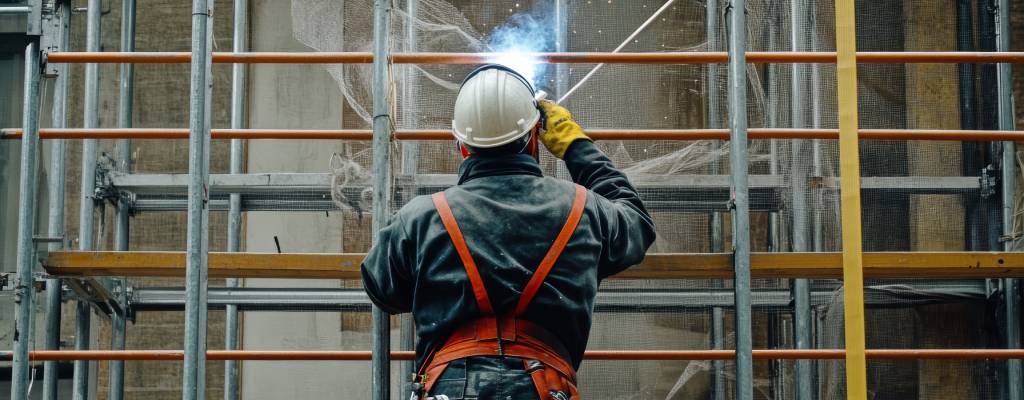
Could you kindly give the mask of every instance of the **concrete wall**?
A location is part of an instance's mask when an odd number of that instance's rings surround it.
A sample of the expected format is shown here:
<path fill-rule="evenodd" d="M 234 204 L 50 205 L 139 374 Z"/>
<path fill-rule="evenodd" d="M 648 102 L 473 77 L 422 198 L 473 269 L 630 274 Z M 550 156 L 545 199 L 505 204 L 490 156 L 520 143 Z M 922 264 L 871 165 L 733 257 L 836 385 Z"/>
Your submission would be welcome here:
<path fill-rule="evenodd" d="M 342 127 L 342 101 L 340 89 L 322 65 L 260 65 L 249 69 L 249 126 L 253 128 L 302 128 L 337 129 Z M 242 397 L 246 399 L 269 399 L 286 398 L 307 399 L 336 397 L 369 398 L 370 364 L 362 362 L 246 362 L 241 365 Z M 243 315 L 242 344 L 245 349 L 262 350 L 360 350 L 370 348 L 370 337 L 365 326 L 346 326 L 342 313 L 251 312 Z M 245 250 L 252 252 L 276 252 L 275 237 L 284 252 L 342 252 L 343 248 L 344 217 L 341 212 L 320 213 L 290 212 L 248 212 L 245 218 Z M 346 152 L 348 145 L 340 141 L 299 141 L 268 140 L 249 142 L 247 172 L 326 172 L 332 154 Z M 290 1 L 262 0 L 251 3 L 251 43 L 253 51 L 311 51 L 292 37 Z M 248 287 L 340 287 L 340 281 L 315 280 L 248 279 L 243 283 Z"/>

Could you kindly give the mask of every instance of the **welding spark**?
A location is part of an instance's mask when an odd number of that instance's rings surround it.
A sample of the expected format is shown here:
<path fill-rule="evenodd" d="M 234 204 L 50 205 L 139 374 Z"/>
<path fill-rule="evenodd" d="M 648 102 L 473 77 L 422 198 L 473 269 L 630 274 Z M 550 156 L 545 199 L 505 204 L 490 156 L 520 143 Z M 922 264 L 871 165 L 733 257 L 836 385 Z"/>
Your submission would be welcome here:
<path fill-rule="evenodd" d="M 553 9 L 549 6 L 535 6 L 528 11 L 520 12 L 515 14 L 487 35 L 487 50 L 492 52 L 496 55 L 488 62 L 505 65 L 523 76 L 537 89 L 543 81 L 544 67 L 533 54 L 554 49 L 555 32 L 554 34 Z"/>
<path fill-rule="evenodd" d="M 511 50 L 505 50 L 498 53 L 489 62 L 503 65 L 508 67 L 520 74 L 529 82 L 536 87 L 536 78 L 539 62 L 530 52 L 519 49 L 513 49 Z"/>

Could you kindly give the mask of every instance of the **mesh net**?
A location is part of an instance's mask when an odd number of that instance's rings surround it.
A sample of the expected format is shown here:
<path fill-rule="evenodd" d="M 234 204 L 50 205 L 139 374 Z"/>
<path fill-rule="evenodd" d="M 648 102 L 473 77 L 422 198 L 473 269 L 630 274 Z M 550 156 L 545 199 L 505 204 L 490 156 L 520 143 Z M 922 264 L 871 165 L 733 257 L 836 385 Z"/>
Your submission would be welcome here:
<path fill-rule="evenodd" d="M 725 65 L 534 65 L 514 55 L 534 51 L 607 52 L 621 46 L 626 52 L 724 51 L 727 4 L 719 0 L 659 0 L 572 0 L 544 1 L 396 0 L 391 20 L 391 48 L 397 52 L 502 52 L 513 56 L 499 58 L 532 75 L 534 84 L 558 99 L 575 88 L 564 102 L 584 127 L 628 129 L 722 128 L 728 125 L 727 73 Z M 988 143 L 862 141 L 864 250 L 988 250 L 1001 248 L 998 193 L 984 198 L 978 184 L 985 168 L 1000 158 Z M 247 143 L 247 173 L 301 172 L 330 175 L 319 187 L 243 194 L 245 214 L 245 252 L 363 252 L 370 246 L 372 155 L 368 142 L 260 141 Z M 728 142 L 706 141 L 603 141 L 598 144 L 639 188 L 659 228 L 655 253 L 728 252 L 731 246 Z M 748 150 L 751 190 L 751 240 L 754 251 L 840 251 L 838 144 L 822 140 L 754 140 Z M 589 348 L 597 350 L 709 349 L 734 347 L 731 282 L 714 280 L 661 280 L 657 281 L 607 281 L 603 286 Z M 1003 345 L 1000 302 L 982 281 L 868 280 L 866 291 L 868 348 L 997 348 Z M 861 65 L 858 71 L 861 128 L 995 129 L 994 73 L 992 65 Z M 372 115 L 372 66 L 352 65 L 250 65 L 247 120 L 253 128 L 369 128 Z M 373 0 L 296 0 L 252 3 L 252 51 L 369 52 L 372 48 Z M 981 18 L 988 2 L 968 1 L 967 27 L 961 30 L 948 4 L 926 0 L 858 1 L 858 43 L 861 51 L 988 50 L 995 31 Z M 585 361 L 580 374 L 584 398 L 627 399 L 731 398 L 735 393 L 732 362 Z M 748 65 L 748 119 L 751 127 L 837 128 L 835 65 Z M 1004 361 L 871 361 L 868 382 L 874 399 L 1002 399 Z M 257 350 L 364 350 L 370 347 L 370 319 L 366 312 L 291 313 L 264 311 L 243 313 L 242 348 Z M 243 398 L 369 397 L 370 370 L 366 363 L 243 362 Z M 747 43 L 750 51 L 833 51 L 835 42 L 833 2 L 822 0 L 747 0 Z M 393 65 L 390 71 L 396 129 L 448 129 L 458 85 L 473 66 Z M 417 195 L 432 193 L 453 183 L 460 158 L 451 142 L 399 142 L 391 148 L 393 210 Z M 161 111 L 136 113 L 136 126 L 166 127 L 186 121 L 187 67 L 140 64 L 137 109 Z M 754 280 L 753 348 L 795 347 L 791 280 Z M 811 280 L 812 348 L 843 347 L 842 284 L 836 280 Z M 132 250 L 180 250 L 184 247 L 185 213 L 146 211 L 133 217 Z M 146 312 L 129 329 L 129 348 L 180 348 L 181 313 Z M 794 399 L 797 386 L 795 361 L 757 361 L 754 366 L 756 399 Z M 188 146 L 182 142 L 136 142 L 136 172 L 185 173 Z M 131 392 L 179 396 L 180 363 L 129 363 Z M 140 25 L 141 51 L 188 50 L 188 5 L 174 4 L 179 20 Z M 814 399 L 845 399 L 843 363 L 816 360 L 811 377 Z M 356 288 L 356 282 L 248 279 L 245 286 Z M 212 193 L 211 249 L 223 249 L 225 194 Z M 226 126 L 228 70 L 215 66 L 215 122 Z M 229 47 L 230 7 L 219 2 L 215 29 L 219 52 Z M 180 194 L 143 198 L 158 211 L 180 209 Z M 569 178 L 561 162 L 545 152 L 541 161 L 547 175 Z M 218 141 L 213 146 L 213 171 L 226 172 L 227 143 Z M 219 311 L 211 314 L 210 349 L 221 347 Z M 180 280 L 156 279 L 134 281 L 137 286 L 181 286 Z M 210 363 L 208 387 L 219 391 L 220 364 Z M 401 343 L 399 318 L 393 319 L 393 343 Z M 69 202 L 68 220 L 77 220 L 76 200 Z M 407 374 L 393 368 L 396 390 Z M 152 27 L 178 26 L 172 35 Z M 115 80 L 114 69 L 104 69 L 105 79 Z M 408 397 L 401 385 L 394 398 Z M 108 228 L 104 249 L 113 242 Z"/>
<path fill-rule="evenodd" d="M 721 51 L 726 37 L 726 4 L 698 1 L 630 1 L 567 1 L 563 2 L 410 0 L 393 3 L 391 47 L 399 52 L 502 52 L 510 57 L 498 57 L 532 78 L 534 85 L 558 98 L 571 93 L 563 102 L 586 128 L 720 128 L 727 124 L 727 68 L 719 65 L 531 65 L 514 55 L 534 51 L 596 52 Z M 978 250 L 996 248 L 989 200 L 981 198 L 977 185 L 932 177 L 978 177 L 993 158 L 986 144 L 943 142 L 865 141 L 862 145 L 864 247 L 870 251 Z M 598 144 L 637 185 L 655 219 L 659 235 L 653 253 L 730 251 L 728 144 L 715 141 L 605 141 Z M 754 140 L 748 154 L 751 177 L 751 238 L 754 251 L 841 251 L 837 142 L 818 140 Z M 999 347 L 999 331 L 980 281 L 953 285 L 931 281 L 869 281 L 867 291 L 869 348 L 940 348 Z M 730 307 L 716 311 L 705 303 L 668 312 L 648 312 L 659 292 L 728 293 L 729 281 L 609 281 L 601 289 L 631 294 L 635 305 L 596 317 L 590 349 L 701 349 L 732 346 Z M 957 65 L 864 65 L 859 68 L 860 127 L 966 129 L 959 87 L 969 81 L 977 87 L 966 97 L 983 110 L 987 81 L 982 72 L 964 81 Z M 838 128 L 835 66 L 812 64 L 748 65 L 748 116 L 750 127 Z M 707 398 L 713 394 L 716 369 L 724 379 L 726 397 L 733 393 L 730 363 L 694 362 L 587 362 L 580 371 L 584 395 L 589 398 Z M 957 15 L 924 0 L 858 4 L 858 44 L 861 51 L 929 51 L 958 49 L 957 35 L 970 35 L 969 45 L 984 45 L 982 26 L 957 30 Z M 834 10 L 830 1 L 751 0 L 747 2 L 749 51 L 835 51 Z M 958 386 L 975 398 L 1001 398 L 997 379 L 1000 363 L 943 361 L 869 363 L 872 398 L 950 398 L 935 387 Z M 394 65 L 390 70 L 397 129 L 444 129 L 450 125 L 450 110 L 462 78 L 474 66 Z M 372 1 L 291 1 L 293 37 L 315 51 L 371 51 Z M 450 142 L 399 142 L 391 152 L 396 176 L 393 207 L 398 208 L 414 195 L 430 193 L 450 184 L 460 158 Z M 794 347 L 789 280 L 756 280 L 754 348 L 790 348 Z M 842 348 L 842 285 L 836 281 L 812 281 L 814 348 Z M 345 99 L 349 127 L 368 127 L 371 115 L 371 65 L 326 66 Z M 367 193 L 347 186 L 370 176 L 368 149 L 360 147 L 332 160 L 334 202 L 340 208 L 369 210 Z M 796 389 L 795 361 L 760 361 L 755 364 L 757 398 L 792 398 Z M 818 398 L 845 398 L 842 362 L 814 362 L 813 390 Z M 546 155 L 541 160 L 548 175 L 567 178 L 561 162 Z M 938 328 L 950 324 L 973 327 L 977 332 L 959 332 Z M 724 330 L 717 335 L 713 329 L 715 313 L 723 315 Z M 715 185 L 697 177 L 722 177 Z"/>

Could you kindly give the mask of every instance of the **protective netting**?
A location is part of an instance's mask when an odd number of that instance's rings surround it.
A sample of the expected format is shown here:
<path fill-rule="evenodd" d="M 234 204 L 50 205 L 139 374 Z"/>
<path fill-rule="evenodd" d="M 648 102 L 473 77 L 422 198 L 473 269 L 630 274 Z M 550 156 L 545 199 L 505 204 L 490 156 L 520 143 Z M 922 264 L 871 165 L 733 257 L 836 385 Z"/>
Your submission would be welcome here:
<path fill-rule="evenodd" d="M 504 52 L 493 61 L 509 63 L 556 99 L 572 92 L 564 102 L 585 128 L 683 129 L 727 127 L 727 78 L 725 65 L 535 65 L 516 54 L 547 51 L 608 52 L 620 46 L 630 52 L 725 50 L 727 3 L 698 1 L 620 1 L 559 1 L 555 2 L 406 0 L 393 3 L 390 44 L 395 52 Z M 997 195 L 982 184 L 983 169 L 999 158 L 987 143 L 864 141 L 862 147 L 864 248 L 870 251 L 985 250 L 999 247 Z M 653 253 L 730 251 L 731 236 L 728 212 L 728 142 L 706 141 L 605 141 L 598 144 L 636 183 L 655 219 L 659 235 Z M 841 251 L 837 142 L 822 140 L 757 140 L 750 142 L 751 240 L 755 251 Z M 730 281 L 608 281 L 603 291 L 624 294 L 633 304 L 597 313 L 590 349 L 706 349 L 734 344 L 730 303 L 709 303 L 715 294 L 729 296 Z M 1001 331 L 983 282 L 915 281 L 868 281 L 868 339 L 870 348 L 938 348 L 999 347 Z M 965 79 L 957 65 L 864 65 L 858 69 L 861 128 L 994 128 L 978 116 L 990 111 L 991 80 L 983 65 Z M 836 66 L 826 64 L 748 65 L 748 117 L 750 127 L 837 128 Z M 957 50 L 959 34 L 972 46 L 986 46 L 985 26 L 973 15 L 966 24 L 944 6 L 916 0 L 858 3 L 858 41 L 860 51 Z M 580 374 L 586 398 L 708 398 L 715 391 L 715 370 L 725 381 L 725 396 L 732 395 L 732 363 L 652 362 L 585 362 Z M 868 364 L 873 398 L 950 398 L 936 387 L 955 386 L 980 399 L 1002 399 L 998 379 L 1001 362 L 875 362 Z M 831 51 L 835 50 L 833 2 L 816 0 L 748 1 L 748 51 Z M 390 76 L 397 129 L 443 129 L 450 126 L 451 108 L 462 77 L 475 66 L 393 65 Z M 371 51 L 373 1 L 292 0 L 292 32 L 296 40 L 316 51 Z M 394 209 L 414 196 L 431 193 L 453 183 L 459 156 L 450 142 L 399 142 L 392 150 Z M 790 280 L 755 281 L 754 348 L 793 348 L 794 344 Z M 332 196 L 338 209 L 369 211 L 370 150 L 356 143 L 331 159 Z M 838 281 L 811 281 L 813 348 L 842 348 L 842 286 Z M 372 116 L 371 65 L 341 65 L 325 67 L 345 98 L 345 127 L 368 127 Z M 797 385 L 794 361 L 755 362 L 755 390 L 757 398 L 793 398 Z M 812 391 L 821 399 L 844 398 L 842 362 L 813 362 Z M 545 154 L 541 160 L 547 174 L 567 178 L 561 162 Z M 669 297 L 678 307 L 657 308 L 664 294 L 700 293 L 705 297 Z M 622 42 L 650 18 L 651 23 L 626 43 Z M 723 331 L 713 329 L 716 314 L 722 315 Z M 985 8 L 972 2 L 971 12 Z M 974 91 L 957 91 L 968 84 Z"/>
<path fill-rule="evenodd" d="M 987 179 L 1000 154 L 989 143 L 864 141 L 861 148 L 865 250 L 986 250 L 1002 248 L 998 183 Z M 397 0 L 391 17 L 390 46 L 396 52 L 504 52 L 514 56 L 497 58 L 533 73 L 535 85 L 559 99 L 599 66 L 595 64 L 533 65 L 513 55 L 533 51 L 607 52 L 616 48 L 666 3 L 661 0 L 573 0 L 543 1 Z M 312 187 L 244 193 L 244 252 L 363 252 L 370 246 L 372 153 L 368 142 L 253 140 L 248 143 L 246 173 L 309 173 L 329 176 Z M 659 228 L 655 253 L 731 251 L 729 148 L 727 141 L 603 141 L 598 143 L 638 186 Z M 754 251 L 840 251 L 838 144 L 824 140 L 757 140 L 750 143 L 751 238 Z M 725 65 L 608 65 L 602 66 L 564 102 L 585 128 L 685 129 L 727 127 L 727 78 Z M 733 348 L 732 282 L 709 280 L 653 281 L 607 281 L 603 286 L 589 348 L 625 350 Z M 866 284 L 868 348 L 999 348 L 1004 341 L 998 286 L 982 281 L 868 280 Z M 862 65 L 858 71 L 861 128 L 995 129 L 995 80 L 992 65 Z M 372 114 L 372 66 L 360 65 L 250 65 L 247 121 L 251 127 L 313 129 L 368 128 Z M 929 0 L 858 1 L 858 41 L 861 51 L 990 50 L 995 31 L 983 18 L 988 2 L 968 1 L 966 25 L 948 4 Z M 252 51 L 372 51 L 373 0 L 295 0 L 251 3 Z M 580 373 L 584 398 L 632 399 L 731 398 L 735 392 L 732 362 L 586 361 Z M 751 127 L 837 128 L 835 65 L 748 65 L 748 118 Z M 1004 361 L 870 361 L 868 374 L 872 399 L 1002 399 Z M 253 350 L 364 350 L 370 347 L 370 320 L 366 312 L 287 313 L 264 311 L 243 313 L 242 347 Z M 245 362 L 241 368 L 244 398 L 368 398 L 370 375 L 366 362 Z M 748 0 L 749 51 L 832 51 L 835 40 L 831 0 Z M 393 65 L 390 71 L 396 129 L 447 129 L 460 80 L 475 66 Z M 727 30 L 726 1 L 675 0 L 622 48 L 627 52 L 724 51 Z M 393 210 L 414 197 L 452 185 L 460 159 L 451 142 L 398 142 L 392 147 Z M 186 66 L 139 65 L 136 126 L 177 127 L 187 120 Z M 132 227 L 132 250 L 183 250 L 185 215 L 179 195 L 139 197 Z M 794 348 L 792 281 L 757 279 L 754 285 L 754 348 Z M 842 284 L 836 280 L 810 281 L 812 348 L 843 347 Z M 129 348 L 181 348 L 181 315 L 176 312 L 140 312 L 129 331 Z M 180 396 L 180 363 L 130 362 L 129 396 Z M 139 51 L 187 51 L 189 6 L 173 1 L 175 20 L 141 24 Z M 135 142 L 136 173 L 185 173 L 187 157 L 186 142 Z M 794 361 L 755 362 L 755 397 L 761 399 L 794 399 L 797 383 Z M 843 362 L 817 361 L 811 377 L 814 399 L 845 398 Z M 211 193 L 211 250 L 224 248 L 226 194 Z M 357 282 L 247 279 L 246 287 L 359 287 Z M 216 127 L 226 127 L 228 70 L 217 66 L 214 107 Z M 219 52 L 230 48 L 230 6 L 218 1 L 215 29 Z M 213 170 L 226 172 L 227 142 L 214 141 Z M 211 313 L 210 349 L 222 348 L 220 311 Z M 545 153 L 541 160 L 547 175 L 568 178 L 562 163 Z M 219 391 L 221 363 L 210 363 L 208 388 Z M 180 280 L 154 279 L 132 282 L 137 286 L 181 286 Z M 107 230 L 100 248 L 112 248 L 112 214 L 105 215 Z M 67 220 L 77 221 L 77 200 L 69 200 Z M 105 47 L 116 48 L 116 30 L 106 30 Z M 116 69 L 102 67 L 104 82 L 116 81 Z M 392 381 L 398 389 L 407 375 L 395 367 Z M 73 320 L 66 317 L 63 339 L 70 344 Z M 112 126 L 114 107 L 106 107 L 103 126 Z M 393 319 L 393 343 L 400 344 L 399 320 Z M 93 340 L 106 347 L 106 333 Z M 115 105 L 113 89 L 103 97 Z M 78 235 L 69 222 L 69 239 Z"/>

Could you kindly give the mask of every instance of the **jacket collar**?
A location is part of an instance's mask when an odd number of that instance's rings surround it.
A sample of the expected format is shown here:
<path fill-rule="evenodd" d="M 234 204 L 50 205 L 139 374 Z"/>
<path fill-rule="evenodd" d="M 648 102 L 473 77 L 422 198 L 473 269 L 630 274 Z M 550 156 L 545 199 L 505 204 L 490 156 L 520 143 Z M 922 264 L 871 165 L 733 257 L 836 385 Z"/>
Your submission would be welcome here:
<path fill-rule="evenodd" d="M 513 155 L 498 157 L 490 157 L 470 156 L 461 163 L 459 170 L 459 179 L 458 184 L 463 184 L 473 179 L 483 177 L 505 175 L 531 175 L 541 177 L 543 174 L 538 163 L 532 156 L 525 154 L 517 154 Z"/>

